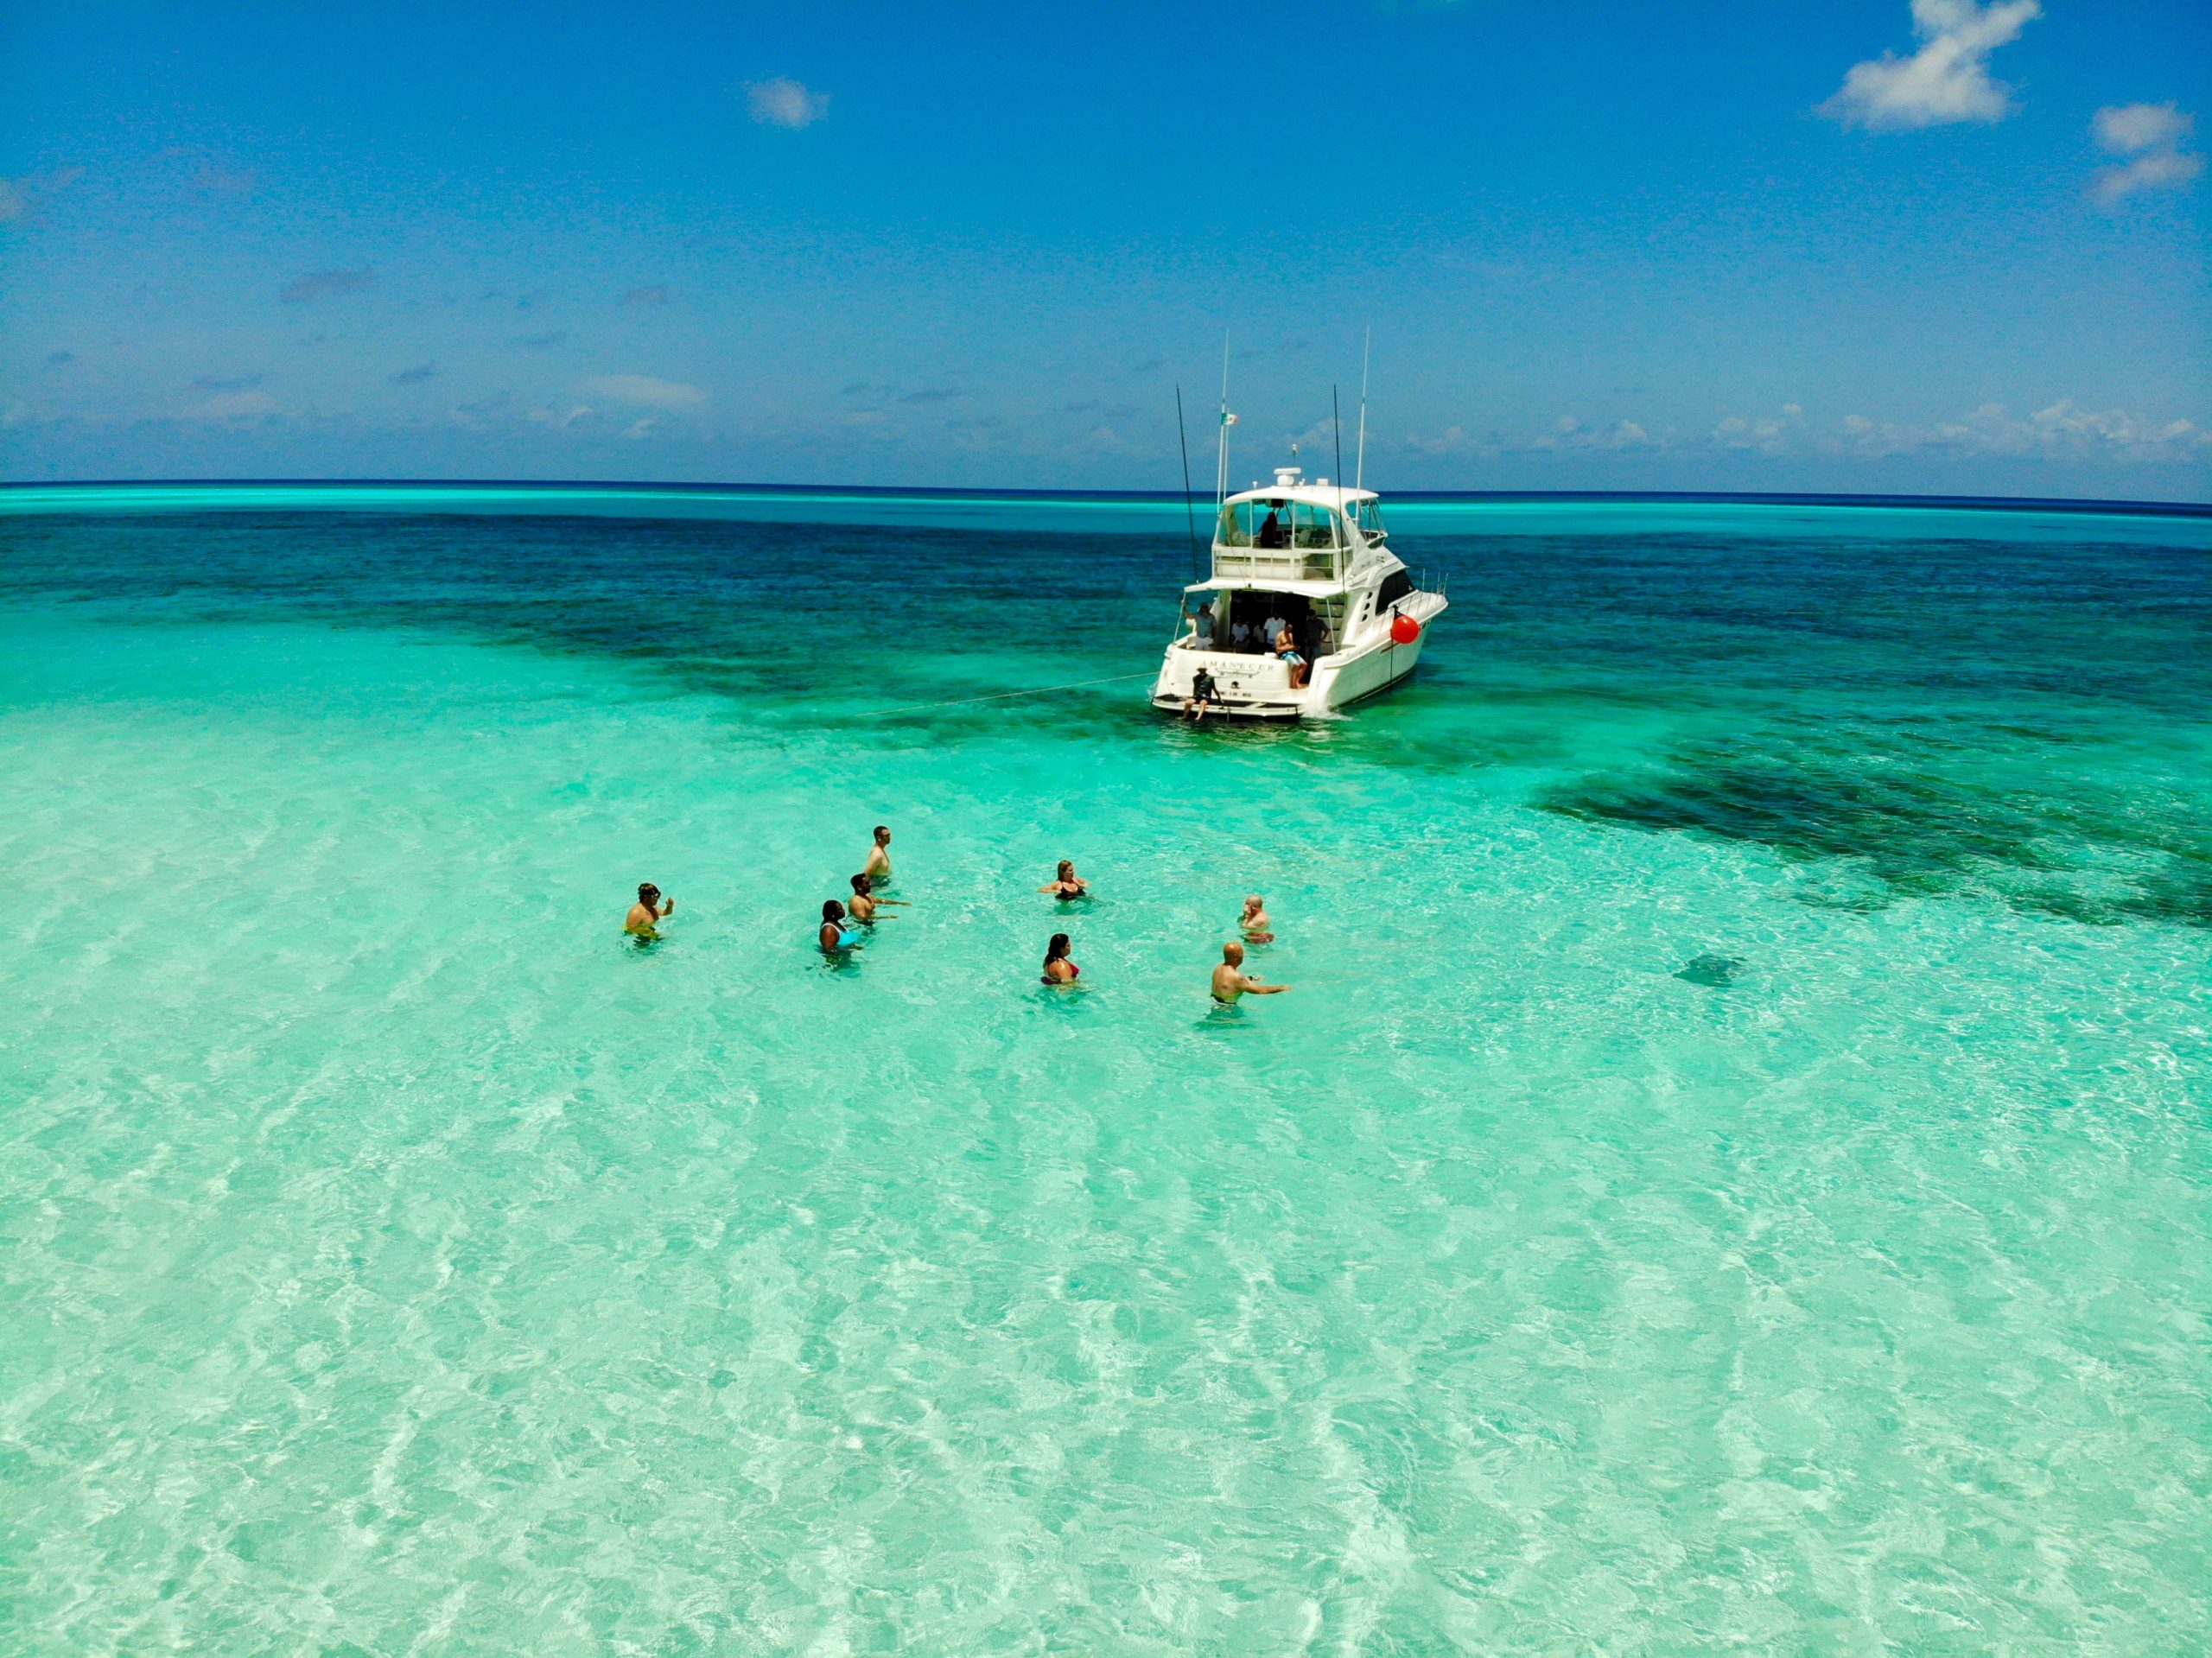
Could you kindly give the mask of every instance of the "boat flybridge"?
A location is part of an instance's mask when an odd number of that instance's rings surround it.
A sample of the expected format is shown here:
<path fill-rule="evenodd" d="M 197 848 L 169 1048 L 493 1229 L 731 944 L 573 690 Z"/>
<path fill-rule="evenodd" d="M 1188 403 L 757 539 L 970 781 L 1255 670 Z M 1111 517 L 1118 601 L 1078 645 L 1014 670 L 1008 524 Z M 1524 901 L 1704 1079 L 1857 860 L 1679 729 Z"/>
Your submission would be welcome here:
<path fill-rule="evenodd" d="M 1182 631 L 1166 649 L 1151 701 L 1160 710 L 1266 720 L 1289 720 L 1323 715 L 1387 690 L 1413 673 L 1433 621 L 1447 606 L 1444 594 L 1422 590 L 1389 546 L 1376 492 L 1303 479 L 1300 467 L 1276 467 L 1274 483 L 1224 499 L 1211 544 L 1211 577 L 1186 587 Z M 1278 653 L 1277 638 L 1286 626 L 1297 644 L 1294 661 Z"/>

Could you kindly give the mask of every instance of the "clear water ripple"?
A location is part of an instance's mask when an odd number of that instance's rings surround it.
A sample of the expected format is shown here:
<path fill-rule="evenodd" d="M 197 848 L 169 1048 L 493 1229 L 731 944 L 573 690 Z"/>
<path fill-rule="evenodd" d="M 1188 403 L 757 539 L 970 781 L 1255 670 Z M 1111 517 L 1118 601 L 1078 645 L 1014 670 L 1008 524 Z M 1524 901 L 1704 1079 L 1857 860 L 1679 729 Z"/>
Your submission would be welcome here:
<path fill-rule="evenodd" d="M 2193 1650 L 2212 1640 L 2208 1036 L 2206 562 L 2187 542 L 1848 532 L 1438 536 L 1460 601 L 1421 683 L 1352 721 L 1300 733 L 1198 733 L 1154 724 L 1109 689 L 1035 719 L 964 710 L 878 723 L 852 715 L 1154 649 L 1175 549 L 1096 534 L 276 514 L 16 520 L 0 532 L 0 1630 L 22 1651 L 981 1652 Z M 902 912 L 843 973 L 823 970 L 804 940 L 877 820 L 897 824 Z M 1260 967 L 1299 989 L 1227 1018 L 1207 1010 L 1205 965 L 1254 887 L 1281 926 Z M 627 886 L 650 874 L 679 899 L 668 943 L 641 955 L 614 935 Z M 1033 982 L 1045 934 L 1071 931 L 1086 989 L 1051 995 Z M 1060 855 L 1100 883 L 1096 904 L 1058 914 L 1033 892 Z M 1066 579 L 1038 607 L 1039 556 Z"/>

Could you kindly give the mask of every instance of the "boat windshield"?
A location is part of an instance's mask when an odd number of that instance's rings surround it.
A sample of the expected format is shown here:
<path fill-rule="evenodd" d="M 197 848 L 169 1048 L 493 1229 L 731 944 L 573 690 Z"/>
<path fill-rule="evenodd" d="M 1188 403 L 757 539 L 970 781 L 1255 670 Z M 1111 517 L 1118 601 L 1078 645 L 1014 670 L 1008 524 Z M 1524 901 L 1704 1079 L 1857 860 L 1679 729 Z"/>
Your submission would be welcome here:
<path fill-rule="evenodd" d="M 1364 537 L 1370 539 L 1379 538 L 1387 533 L 1378 500 L 1371 499 L 1355 503 L 1353 510 L 1353 520 Z"/>
<path fill-rule="evenodd" d="M 1336 515 L 1330 508 L 1277 499 L 1233 503 L 1224 509 L 1218 539 L 1225 546 L 1240 548 L 1325 549 L 1347 543 Z"/>

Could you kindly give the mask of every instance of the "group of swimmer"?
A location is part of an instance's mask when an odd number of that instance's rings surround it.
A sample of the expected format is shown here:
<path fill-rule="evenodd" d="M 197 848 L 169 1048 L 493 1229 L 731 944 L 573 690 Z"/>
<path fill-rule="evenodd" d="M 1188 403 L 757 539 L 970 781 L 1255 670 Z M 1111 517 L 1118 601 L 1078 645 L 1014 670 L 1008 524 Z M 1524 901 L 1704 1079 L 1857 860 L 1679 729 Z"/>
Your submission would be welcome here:
<path fill-rule="evenodd" d="M 863 870 L 849 878 L 853 895 L 849 900 L 824 900 L 817 943 L 825 956 L 838 960 L 859 944 L 883 906 L 906 906 L 906 901 L 883 897 L 878 889 L 891 880 L 891 829 L 877 825 Z M 1222 961 L 1211 969 L 1211 992 L 1215 1003 L 1231 1007 L 1244 994 L 1277 994 L 1291 987 L 1266 982 L 1243 970 L 1245 946 L 1272 943 L 1275 937 L 1261 895 L 1246 898 L 1239 924 L 1243 940 L 1224 943 Z M 671 916 L 676 905 L 652 882 L 642 883 L 625 923 L 625 931 L 643 945 L 658 939 L 658 923 Z M 1080 976 L 1067 932 L 1055 932 L 1049 940 L 1040 973 L 1041 982 L 1052 988 L 1073 986 Z M 1077 875 L 1072 861 L 1060 860 L 1053 880 L 1037 890 L 1063 905 L 1090 898 L 1090 882 Z"/>

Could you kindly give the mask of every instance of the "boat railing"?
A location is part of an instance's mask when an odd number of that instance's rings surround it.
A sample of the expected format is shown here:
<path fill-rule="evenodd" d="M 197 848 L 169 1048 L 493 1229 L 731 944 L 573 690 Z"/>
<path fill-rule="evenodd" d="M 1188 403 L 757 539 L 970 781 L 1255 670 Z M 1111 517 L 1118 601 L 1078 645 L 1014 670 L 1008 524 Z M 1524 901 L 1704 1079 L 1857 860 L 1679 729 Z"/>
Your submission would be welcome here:
<path fill-rule="evenodd" d="M 1333 581 L 1338 579 L 1345 565 L 1339 564 L 1339 553 L 1349 555 L 1351 549 L 1324 548 L 1313 550 L 1282 549 L 1232 550 L 1217 544 L 1214 549 L 1212 565 L 1214 578 L 1275 579 L 1299 581 Z"/>

